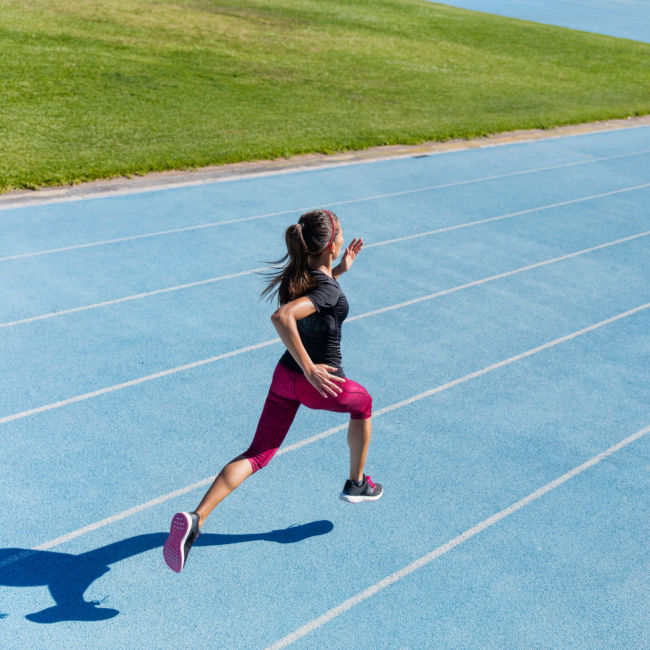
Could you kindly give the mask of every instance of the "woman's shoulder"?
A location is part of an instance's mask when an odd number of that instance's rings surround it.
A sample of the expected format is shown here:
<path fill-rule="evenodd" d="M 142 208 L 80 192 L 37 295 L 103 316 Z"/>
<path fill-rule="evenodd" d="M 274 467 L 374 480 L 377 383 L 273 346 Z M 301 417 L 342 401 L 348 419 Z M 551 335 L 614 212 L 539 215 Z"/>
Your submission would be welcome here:
<path fill-rule="evenodd" d="M 323 271 L 313 269 L 309 271 L 318 284 L 331 284 L 337 287 L 341 287 L 340 286 L 337 280 Z"/>
<path fill-rule="evenodd" d="M 315 281 L 315 285 L 313 287 L 308 293 L 317 292 L 325 292 L 333 296 L 338 296 L 343 293 L 341 288 L 337 280 L 328 274 L 318 270 L 312 270 L 311 273 Z"/>
<path fill-rule="evenodd" d="M 315 281 L 315 286 L 305 294 L 315 305 L 319 311 L 323 308 L 333 308 L 339 301 L 343 293 L 337 281 L 332 277 L 321 271 L 316 271 L 312 270 L 312 276 Z"/>

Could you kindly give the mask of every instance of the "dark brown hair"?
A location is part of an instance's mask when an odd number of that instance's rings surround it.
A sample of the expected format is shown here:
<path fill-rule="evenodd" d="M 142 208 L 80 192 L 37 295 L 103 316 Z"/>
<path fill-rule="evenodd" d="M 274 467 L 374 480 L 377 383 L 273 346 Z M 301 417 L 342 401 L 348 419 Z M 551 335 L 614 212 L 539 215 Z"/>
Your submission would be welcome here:
<path fill-rule="evenodd" d="M 333 240 L 339 228 L 339 221 L 335 214 L 325 210 L 317 209 L 302 214 L 297 224 L 289 226 L 285 233 L 287 252 L 281 259 L 271 263 L 276 269 L 265 274 L 269 280 L 267 286 L 261 293 L 261 297 L 271 299 L 277 295 L 279 304 L 283 305 L 304 295 L 316 285 L 315 281 L 311 275 L 308 260 L 309 256 L 316 256 L 321 254 Z M 334 233 L 331 227 L 334 222 Z"/>

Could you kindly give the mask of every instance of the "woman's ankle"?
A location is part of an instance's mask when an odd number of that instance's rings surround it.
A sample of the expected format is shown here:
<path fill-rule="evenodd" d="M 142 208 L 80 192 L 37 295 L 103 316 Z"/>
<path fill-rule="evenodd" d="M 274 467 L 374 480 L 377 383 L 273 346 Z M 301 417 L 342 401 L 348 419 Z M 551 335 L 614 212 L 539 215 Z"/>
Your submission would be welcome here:
<path fill-rule="evenodd" d="M 193 512 L 199 516 L 199 520 L 198 524 L 200 530 L 207 516 L 197 509 Z"/>

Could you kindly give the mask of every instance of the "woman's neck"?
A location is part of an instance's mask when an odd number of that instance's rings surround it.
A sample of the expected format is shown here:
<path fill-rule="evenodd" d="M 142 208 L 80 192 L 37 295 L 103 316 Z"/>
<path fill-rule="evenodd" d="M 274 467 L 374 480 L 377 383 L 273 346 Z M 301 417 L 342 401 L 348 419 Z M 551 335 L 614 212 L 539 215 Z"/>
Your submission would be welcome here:
<path fill-rule="evenodd" d="M 309 263 L 309 267 L 313 270 L 317 270 L 323 272 L 332 278 L 332 256 L 328 254 L 326 257 L 322 256 L 318 258 L 312 260 L 310 257 Z"/>

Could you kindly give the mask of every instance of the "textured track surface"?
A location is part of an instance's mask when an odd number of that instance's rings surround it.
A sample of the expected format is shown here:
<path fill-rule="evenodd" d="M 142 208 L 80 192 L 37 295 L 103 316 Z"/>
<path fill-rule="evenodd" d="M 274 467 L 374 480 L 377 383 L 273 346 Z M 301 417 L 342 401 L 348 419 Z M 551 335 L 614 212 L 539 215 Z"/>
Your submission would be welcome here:
<path fill-rule="evenodd" d="M 181 635 L 196 647 L 266 647 L 303 628 L 296 647 L 607 647 L 648 645 L 648 436 L 644 434 L 535 499 L 526 497 L 649 425 L 650 345 L 650 127 L 628 130 L 82 201 L 0 211 L 0 325 L 0 411 L 3 445 L 0 480 L 5 525 L 0 533 L 0 629 L 4 647 L 175 647 Z M 352 308 L 342 336 L 345 371 L 373 394 L 375 414 L 367 471 L 385 488 L 381 501 L 352 507 L 337 498 L 348 472 L 344 417 L 300 410 L 281 454 L 221 504 L 205 525 L 184 571 L 177 576 L 163 563 L 162 548 L 174 512 L 194 509 L 212 475 L 249 445 L 281 347 L 269 320 L 271 306 L 257 300 L 262 280 L 251 271 L 282 254 L 284 228 L 311 206 L 329 206 L 340 215 L 346 240 L 362 235 L 367 245 L 342 284 Z M 391 584 L 341 609 L 341 605 L 393 575 Z M 407 575 L 400 571 L 440 548 L 446 551 Z M 489 519 L 524 499 L 526 504 L 497 520 Z"/>
<path fill-rule="evenodd" d="M 446 0 L 443 4 L 536 22 L 645 42 L 650 42 L 650 2 L 645 0 Z"/>

